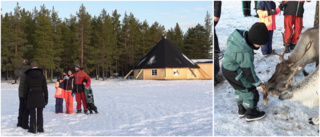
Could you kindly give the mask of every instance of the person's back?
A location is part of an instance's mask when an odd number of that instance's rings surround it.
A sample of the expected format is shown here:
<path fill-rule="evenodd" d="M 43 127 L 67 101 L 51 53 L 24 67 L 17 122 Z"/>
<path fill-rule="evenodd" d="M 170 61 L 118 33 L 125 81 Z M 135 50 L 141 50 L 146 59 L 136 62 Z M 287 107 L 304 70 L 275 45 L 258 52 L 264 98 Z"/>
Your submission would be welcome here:
<path fill-rule="evenodd" d="M 31 68 L 27 71 L 26 72 L 26 78 L 24 84 L 24 98 L 26 98 L 27 102 L 27 108 L 29 109 L 30 113 L 30 127 L 28 132 L 34 133 L 39 132 L 44 132 L 43 125 L 43 109 L 48 102 L 48 91 L 47 86 L 46 79 L 42 72 L 42 70 L 38 68 L 38 64 L 35 61 L 30 64 Z"/>

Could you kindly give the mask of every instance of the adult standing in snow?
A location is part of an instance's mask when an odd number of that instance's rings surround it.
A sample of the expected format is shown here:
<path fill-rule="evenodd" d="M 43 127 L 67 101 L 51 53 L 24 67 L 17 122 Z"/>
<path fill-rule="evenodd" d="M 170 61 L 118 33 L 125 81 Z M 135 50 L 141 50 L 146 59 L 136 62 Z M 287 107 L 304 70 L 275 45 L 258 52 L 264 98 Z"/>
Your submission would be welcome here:
<path fill-rule="evenodd" d="M 74 78 L 74 82 L 73 93 L 75 93 L 76 97 L 77 104 L 76 109 L 77 109 L 77 113 L 81 113 L 81 104 L 83 105 L 84 113 L 87 114 L 87 108 L 85 96 L 84 92 L 84 85 L 83 87 L 82 81 L 85 79 L 87 79 L 87 85 L 85 87 L 88 88 L 89 88 L 91 81 L 91 80 L 87 73 L 82 69 L 80 69 L 80 65 L 78 64 L 79 63 L 75 64 L 75 72 L 73 74 Z"/>
<path fill-rule="evenodd" d="M 18 75 L 20 79 L 18 91 L 19 91 L 19 107 L 18 122 L 17 127 L 22 127 L 24 129 L 29 129 L 28 122 L 29 124 L 29 109 L 28 111 L 26 101 L 23 95 L 24 85 L 25 77 L 26 77 L 25 73 L 30 67 L 31 66 L 27 65 L 27 59 L 24 58 L 20 65 L 20 66 L 19 70 L 18 70 L 16 75 Z"/>
<path fill-rule="evenodd" d="M 287 39 L 288 39 L 293 31 L 294 31 L 294 33 L 291 39 L 288 40 L 288 44 L 289 43 L 291 44 L 287 46 L 290 48 L 287 48 L 286 52 L 288 53 L 294 49 L 296 44 L 297 43 L 299 39 L 299 34 L 300 36 L 303 26 L 303 21 L 304 5 L 304 1 L 285 1 L 281 3 L 282 7 L 281 9 L 283 9 L 284 6 L 284 27 L 285 29 L 284 38 L 287 43 Z"/>
<path fill-rule="evenodd" d="M 253 24 L 249 31 L 241 30 L 236 29 L 227 39 L 227 46 L 226 50 L 224 54 L 224 59 L 222 63 L 222 72 L 224 76 L 229 83 L 235 90 L 235 99 L 238 106 L 238 117 L 245 117 L 246 121 L 250 121 L 262 119 L 265 115 L 265 112 L 258 109 L 257 104 L 259 100 L 259 94 L 256 88 L 263 90 L 260 79 L 256 75 L 253 62 L 254 62 L 254 54 L 253 50 L 257 50 L 261 47 L 268 42 L 269 38 L 268 30 L 265 24 L 260 22 L 256 22 L 258 23 Z"/>
<path fill-rule="evenodd" d="M 251 1 L 242 1 L 242 7 L 243 15 L 246 17 L 251 16 Z"/>
<path fill-rule="evenodd" d="M 28 70 L 24 73 L 26 73 L 26 77 L 24 83 L 24 98 L 26 98 L 27 104 L 27 106 L 30 112 L 30 127 L 28 131 L 28 132 L 35 133 L 40 132 L 44 132 L 43 125 L 43 109 L 48 102 L 48 91 L 47 86 L 46 79 L 42 72 L 42 70 L 38 68 L 38 64 L 34 61 L 30 64 L 31 69 Z"/>
<path fill-rule="evenodd" d="M 258 9 L 257 13 L 258 13 L 260 20 L 260 22 L 264 22 L 268 29 L 269 35 L 269 39 L 268 43 L 261 47 L 261 51 L 264 56 L 268 56 L 268 55 L 272 54 L 272 42 L 273 32 L 276 28 L 276 26 L 275 15 L 276 15 L 281 11 L 280 8 L 276 8 L 276 4 L 272 1 L 261 1 L 260 3 L 259 1 Z M 281 7 L 282 7 L 281 3 L 280 6 Z"/>
<path fill-rule="evenodd" d="M 216 77 L 217 77 L 218 72 L 220 71 L 219 58 L 220 49 L 218 41 L 218 36 L 217 38 L 215 27 L 217 24 L 220 18 L 221 12 L 221 8 L 222 2 L 220 1 L 214 1 L 214 69 L 215 67 L 214 72 L 214 83 L 215 85 L 219 83 L 219 82 Z"/>
<path fill-rule="evenodd" d="M 65 96 L 64 94 L 66 105 L 66 113 L 68 114 L 72 114 L 73 112 L 73 97 L 76 95 L 73 93 L 72 92 L 74 82 L 74 78 L 72 74 L 72 71 L 70 70 L 68 70 L 67 74 L 64 75 L 64 82 Z"/>

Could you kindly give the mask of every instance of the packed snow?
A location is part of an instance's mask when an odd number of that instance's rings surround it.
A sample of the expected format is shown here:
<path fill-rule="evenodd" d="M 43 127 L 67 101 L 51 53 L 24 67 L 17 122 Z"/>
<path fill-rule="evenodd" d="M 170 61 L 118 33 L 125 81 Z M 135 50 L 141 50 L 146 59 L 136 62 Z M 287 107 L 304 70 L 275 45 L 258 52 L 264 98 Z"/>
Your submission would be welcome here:
<path fill-rule="evenodd" d="M 248 122 L 243 118 L 238 118 L 237 112 L 238 110 L 237 106 L 234 100 L 234 90 L 225 79 L 222 83 L 214 87 L 214 135 L 217 136 L 319 136 L 319 126 L 308 124 L 308 118 L 317 116 L 320 112 L 318 107 L 310 109 L 297 102 L 285 101 L 281 101 L 276 98 L 269 97 L 270 101 L 268 105 L 263 105 L 262 93 L 260 90 L 260 99 L 258 106 L 261 110 L 266 112 L 266 117 L 260 121 Z M 259 22 L 259 19 L 252 16 L 250 17 L 244 17 L 242 13 L 241 1 L 222 1 L 222 11 L 220 20 L 215 29 L 218 37 L 221 50 L 225 51 L 228 36 L 236 29 L 248 30 L 255 22 Z M 254 63 L 256 68 L 256 72 L 259 78 L 264 82 L 268 80 L 274 72 L 275 67 L 279 60 L 278 56 L 273 55 L 268 57 L 264 57 L 260 50 L 255 51 L 255 59 Z M 281 34 L 284 30 L 283 23 L 284 20 L 283 11 L 276 16 L 276 25 L 277 27 L 273 35 L 273 43 L 272 45 L 276 52 L 281 53 L 284 49 L 282 42 L 283 40 Z M 304 13 L 303 24 L 304 28 L 302 32 L 309 28 L 313 27 L 316 3 L 315 0 L 311 2 L 306 2 L 304 5 L 305 12 Z M 315 62 L 306 67 L 306 72 L 312 72 L 315 68 Z M 296 75 L 296 82 L 304 78 L 303 73 Z M 255 10 L 253 10 L 253 0 L 252 2 L 251 15 L 256 15 Z M 275 5 L 280 5 L 277 1 Z M 284 55 L 286 59 L 288 54 Z M 220 71 L 219 76 L 222 75 Z"/>
<path fill-rule="evenodd" d="M 54 96 L 55 90 L 54 83 L 48 83 L 49 97 L 49 103 L 44 109 L 44 128 L 45 132 L 36 134 L 38 136 L 213 136 L 213 114 L 212 87 L 213 85 L 211 80 L 135 80 L 113 79 L 109 79 L 105 81 L 99 80 L 92 80 L 92 86 L 96 106 L 97 106 L 99 113 L 86 115 L 82 113 L 80 114 L 55 114 L 55 100 Z M 18 98 L 18 84 L 11 84 L 7 81 L 2 81 L 1 86 L 1 136 L 30 136 L 34 135 L 21 128 L 16 126 L 17 122 L 18 110 L 19 103 Z M 76 103 L 74 98 L 73 106 L 75 111 Z M 65 101 L 64 103 L 64 112 L 65 110 Z"/>

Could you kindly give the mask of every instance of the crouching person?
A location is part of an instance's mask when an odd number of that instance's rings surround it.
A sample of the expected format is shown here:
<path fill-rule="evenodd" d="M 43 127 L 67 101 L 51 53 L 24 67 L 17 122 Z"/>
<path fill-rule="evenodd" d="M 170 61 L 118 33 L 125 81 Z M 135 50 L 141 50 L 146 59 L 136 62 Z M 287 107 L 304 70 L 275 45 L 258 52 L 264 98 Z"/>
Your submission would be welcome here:
<path fill-rule="evenodd" d="M 43 109 L 48 102 L 48 91 L 47 86 L 46 79 L 42 72 L 42 70 L 38 68 L 38 64 L 34 61 L 30 64 L 31 69 L 27 70 L 25 73 L 26 73 L 26 77 L 24 83 L 24 98 L 26 99 L 27 105 L 28 110 L 29 108 L 30 116 L 30 127 L 28 131 L 28 132 L 35 133 L 40 132 L 44 132 L 43 125 Z"/>
<path fill-rule="evenodd" d="M 86 87 L 87 81 L 85 78 L 83 81 L 85 96 L 86 98 L 87 108 L 90 112 L 91 115 L 93 110 L 95 113 L 98 113 L 97 108 L 94 103 L 94 99 L 93 94 L 91 87 L 91 84 L 87 89 Z"/>
<path fill-rule="evenodd" d="M 222 62 L 222 72 L 224 76 L 229 83 L 235 90 L 235 100 L 238 106 L 238 115 L 240 118 L 245 117 L 246 121 L 252 121 L 261 119 L 265 116 L 265 112 L 258 109 L 257 104 L 259 100 L 259 94 L 256 88 L 257 87 L 262 90 L 261 82 L 257 76 L 255 72 L 254 65 L 254 54 L 253 50 L 257 50 L 269 41 L 268 29 L 264 23 L 255 23 L 250 29 L 249 31 L 240 30 L 236 29 L 227 39 L 227 46 L 226 50 L 224 54 L 224 59 Z"/>

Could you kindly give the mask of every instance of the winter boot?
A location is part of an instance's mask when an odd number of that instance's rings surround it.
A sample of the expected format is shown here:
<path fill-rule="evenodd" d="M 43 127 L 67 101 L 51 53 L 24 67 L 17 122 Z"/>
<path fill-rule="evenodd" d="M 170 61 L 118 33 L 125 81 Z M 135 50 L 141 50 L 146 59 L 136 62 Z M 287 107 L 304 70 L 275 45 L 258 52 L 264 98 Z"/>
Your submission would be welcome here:
<path fill-rule="evenodd" d="M 290 46 L 290 50 L 293 51 L 296 45 L 296 43 L 291 43 Z"/>
<path fill-rule="evenodd" d="M 94 110 L 96 114 L 98 113 L 97 109 L 95 110 Z"/>
<path fill-rule="evenodd" d="M 92 114 L 93 114 L 92 110 L 89 110 L 91 115 Z"/>
<path fill-rule="evenodd" d="M 18 117 L 18 120 L 17 127 L 21 127 L 22 125 L 22 117 Z"/>
<path fill-rule="evenodd" d="M 39 133 L 43 133 L 44 131 L 44 129 L 42 127 L 41 129 L 37 129 L 37 130 Z"/>
<path fill-rule="evenodd" d="M 88 114 L 87 109 L 85 109 L 84 112 L 87 116 Z"/>
<path fill-rule="evenodd" d="M 242 102 L 237 102 L 238 108 L 238 117 L 241 118 L 245 117 L 247 110 L 242 106 Z"/>
<path fill-rule="evenodd" d="M 258 120 L 259 120 L 265 117 L 265 113 L 264 111 L 260 111 L 258 107 L 254 107 L 256 108 L 247 109 L 246 118 L 245 118 L 247 122 Z"/>
<path fill-rule="evenodd" d="M 78 109 L 76 113 L 81 113 L 82 110 L 80 109 Z"/>

